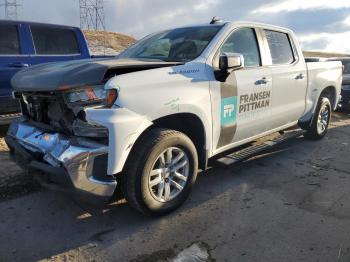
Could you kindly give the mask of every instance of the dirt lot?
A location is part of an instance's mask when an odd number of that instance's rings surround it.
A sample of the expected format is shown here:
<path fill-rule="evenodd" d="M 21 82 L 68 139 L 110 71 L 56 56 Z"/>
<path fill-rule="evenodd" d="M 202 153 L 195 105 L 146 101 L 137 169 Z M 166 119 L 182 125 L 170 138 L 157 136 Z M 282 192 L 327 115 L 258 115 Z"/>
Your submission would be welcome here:
<path fill-rule="evenodd" d="M 8 148 L 3 138 L 6 134 L 7 127 L 0 127 L 0 201 L 2 201 L 17 197 L 31 192 L 39 190 L 39 186 L 33 181 L 31 176 L 19 168 L 14 162 L 10 161 L 8 154 Z"/>
<path fill-rule="evenodd" d="M 330 132 L 324 140 L 317 142 L 308 141 L 302 138 L 293 139 L 244 163 L 226 168 L 216 166 L 200 174 L 195 188 L 190 198 L 180 210 L 161 218 L 146 218 L 133 211 L 123 202 L 101 209 L 77 202 L 59 193 L 40 189 L 21 171 L 9 161 L 5 147 L 1 141 L 0 164 L 0 190 L 2 197 L 0 204 L 0 261 L 190 261 L 350 261 L 350 114 L 338 113 L 334 116 Z M 10 187 L 4 185 L 4 177 L 15 183 Z M 198 260 L 183 260 L 192 256 Z"/>

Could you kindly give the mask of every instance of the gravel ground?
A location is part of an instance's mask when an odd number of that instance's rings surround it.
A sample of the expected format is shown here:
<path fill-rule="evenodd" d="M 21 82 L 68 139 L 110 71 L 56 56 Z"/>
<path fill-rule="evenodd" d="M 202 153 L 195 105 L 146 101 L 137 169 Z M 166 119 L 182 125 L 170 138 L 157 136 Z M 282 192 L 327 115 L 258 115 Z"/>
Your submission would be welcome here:
<path fill-rule="evenodd" d="M 0 127 L 0 174 L 0 201 L 8 200 L 28 193 L 37 191 L 40 187 L 33 181 L 32 177 L 17 166 L 14 162 L 10 160 L 8 152 L 8 148 L 5 142 L 4 138 L 6 134 L 7 130 L 7 126 L 3 127 Z"/>
<path fill-rule="evenodd" d="M 43 190 L 5 201 L 0 202 L 0 261 L 185 261 L 190 258 L 198 259 L 186 261 L 311 261 L 350 261 L 350 129 L 350 114 L 338 113 L 334 116 L 329 134 L 321 141 L 309 141 L 302 138 L 293 139 L 243 163 L 225 168 L 215 165 L 209 170 L 200 174 L 190 199 L 176 212 L 160 218 L 145 218 L 134 211 L 123 201 L 104 208 L 88 206 L 56 192 Z M 1 164 L 3 172 L 10 170 L 11 165 L 2 154 Z M 24 176 L 19 170 L 18 176 Z"/>

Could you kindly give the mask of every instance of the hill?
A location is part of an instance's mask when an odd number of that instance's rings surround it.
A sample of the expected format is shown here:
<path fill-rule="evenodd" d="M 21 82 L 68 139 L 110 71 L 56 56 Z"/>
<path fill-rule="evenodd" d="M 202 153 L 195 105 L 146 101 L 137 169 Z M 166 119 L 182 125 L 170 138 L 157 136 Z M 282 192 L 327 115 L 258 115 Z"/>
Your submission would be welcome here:
<path fill-rule="evenodd" d="M 132 44 L 136 42 L 136 39 L 130 36 L 124 34 L 111 32 L 98 31 L 84 30 L 84 34 L 86 38 L 92 55 L 115 55 L 122 51 L 128 47 Z"/>

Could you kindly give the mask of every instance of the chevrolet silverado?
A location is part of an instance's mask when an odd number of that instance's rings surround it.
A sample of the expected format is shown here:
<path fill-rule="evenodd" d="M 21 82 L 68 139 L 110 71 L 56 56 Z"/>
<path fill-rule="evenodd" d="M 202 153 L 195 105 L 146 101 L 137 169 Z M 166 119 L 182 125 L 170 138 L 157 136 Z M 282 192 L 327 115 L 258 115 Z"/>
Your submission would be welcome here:
<path fill-rule="evenodd" d="M 34 66 L 17 73 L 12 80 L 14 96 L 20 101 L 23 117 L 11 124 L 6 139 L 11 154 L 22 167 L 41 171 L 52 182 L 94 198 L 111 199 L 120 186 L 130 205 L 145 214 L 158 215 L 172 211 L 186 200 L 195 182 L 198 170 L 207 168 L 208 159 L 275 132 L 281 131 L 298 124 L 305 131 L 305 138 L 317 140 L 323 138 L 327 132 L 332 112 L 338 105 L 342 80 L 342 66 L 340 62 L 305 62 L 301 49 L 294 34 L 291 30 L 275 26 L 248 22 L 223 22 L 215 19 L 209 24 L 190 26 L 163 31 L 147 36 L 126 50 L 113 60 L 86 60 L 54 63 Z"/>

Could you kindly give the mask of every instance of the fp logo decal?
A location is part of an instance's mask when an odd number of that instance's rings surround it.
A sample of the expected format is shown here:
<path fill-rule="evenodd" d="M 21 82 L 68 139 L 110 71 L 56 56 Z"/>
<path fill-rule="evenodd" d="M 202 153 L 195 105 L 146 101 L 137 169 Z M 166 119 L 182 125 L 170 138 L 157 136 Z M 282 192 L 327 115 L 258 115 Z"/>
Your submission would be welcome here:
<path fill-rule="evenodd" d="M 234 97 L 230 97 L 222 99 L 221 102 L 221 125 L 224 126 L 228 126 L 233 125 L 236 123 L 237 103 L 237 98 L 235 95 Z"/>
<path fill-rule="evenodd" d="M 224 118 L 231 117 L 232 117 L 232 113 L 234 112 L 234 105 L 232 104 L 228 105 L 225 105 L 224 108 Z"/>

